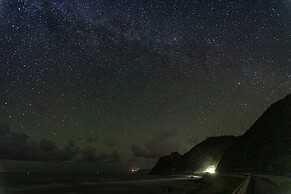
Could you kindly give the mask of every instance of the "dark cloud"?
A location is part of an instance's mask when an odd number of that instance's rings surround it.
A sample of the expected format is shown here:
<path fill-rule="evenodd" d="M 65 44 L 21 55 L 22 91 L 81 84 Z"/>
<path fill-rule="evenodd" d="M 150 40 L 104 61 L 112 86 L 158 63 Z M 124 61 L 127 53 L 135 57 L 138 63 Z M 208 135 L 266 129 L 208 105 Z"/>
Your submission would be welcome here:
<path fill-rule="evenodd" d="M 8 124 L 4 123 L 0 123 L 0 137 L 2 137 L 8 134 L 10 130 L 10 128 Z"/>
<path fill-rule="evenodd" d="M 180 144 L 170 138 L 172 138 L 176 136 L 176 131 L 164 131 L 155 135 L 144 143 L 144 148 L 140 147 L 139 145 L 133 144 L 131 148 L 133 153 L 134 158 L 135 157 L 150 158 L 157 158 L 163 155 L 166 155 L 174 151 L 179 151 L 180 149 Z"/>
<path fill-rule="evenodd" d="M 94 161 L 101 162 L 116 163 L 121 161 L 120 155 L 118 151 L 114 151 L 108 154 L 104 152 L 96 154 L 96 149 L 89 147 L 81 150 L 75 145 L 74 141 L 70 141 L 64 148 L 59 148 L 55 143 L 48 139 L 42 139 L 39 143 L 29 139 L 29 136 L 23 133 L 10 132 L 10 128 L 8 124 L 2 123 L 4 124 L 0 124 L 0 159 L 10 160 L 25 161 L 72 161 L 76 159 L 80 156 L 81 157 L 80 161 Z"/>
<path fill-rule="evenodd" d="M 94 142 L 94 138 L 90 137 L 85 140 L 89 143 L 93 143 Z"/>
<path fill-rule="evenodd" d="M 112 152 L 111 157 L 112 155 L 111 161 L 112 163 L 116 163 L 121 161 L 121 159 L 119 151 L 116 150 Z"/>
<path fill-rule="evenodd" d="M 111 148 L 115 146 L 116 145 L 112 142 L 108 142 L 105 144 L 107 147 L 111 147 Z"/>
<path fill-rule="evenodd" d="M 40 143 L 30 140 L 29 141 L 29 136 L 23 133 L 10 132 L 9 125 L 5 124 L 0 124 L 0 159 L 12 160 L 27 161 L 66 161 L 71 160 L 75 157 L 78 152 L 78 148 L 74 144 L 73 142 L 69 142 L 63 149 L 58 147 L 51 141 L 47 139 L 43 139 Z"/>
<path fill-rule="evenodd" d="M 128 159 L 128 163 L 133 164 L 139 163 L 138 162 L 138 161 L 136 157 L 132 157 Z"/>
<path fill-rule="evenodd" d="M 81 152 L 82 156 L 81 160 L 84 161 L 94 161 L 96 157 L 95 150 L 96 149 L 90 148 L 86 148 L 87 149 L 83 149 Z"/>
<path fill-rule="evenodd" d="M 52 142 L 49 140 L 45 139 L 41 141 L 40 144 L 40 148 L 43 150 L 47 151 L 51 151 L 56 149 L 56 147 L 53 142 Z"/>
<path fill-rule="evenodd" d="M 113 151 L 112 153 L 108 154 L 103 152 L 98 154 L 96 153 L 96 149 L 90 147 L 84 148 L 86 149 L 81 150 L 81 157 L 80 161 L 90 162 L 88 161 L 103 162 L 116 163 L 121 161 L 120 155 L 118 151 Z"/>

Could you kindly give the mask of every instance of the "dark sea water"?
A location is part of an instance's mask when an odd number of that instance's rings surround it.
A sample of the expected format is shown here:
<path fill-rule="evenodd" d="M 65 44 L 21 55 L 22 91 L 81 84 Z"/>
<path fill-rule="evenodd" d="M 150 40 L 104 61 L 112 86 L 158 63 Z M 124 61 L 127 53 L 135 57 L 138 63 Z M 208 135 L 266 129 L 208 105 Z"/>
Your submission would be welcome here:
<path fill-rule="evenodd" d="M 184 180 L 190 178 L 187 176 L 177 176 L 173 177 L 165 176 L 158 176 L 139 174 L 104 174 L 95 172 L 93 173 L 0 173 L 0 193 L 3 194 L 45 194 L 52 193 L 50 194 L 63 193 L 67 194 L 80 193 L 98 193 L 102 194 L 111 193 L 162 193 L 162 188 L 167 186 L 169 182 L 175 182 Z M 155 190 L 160 190 L 161 192 L 155 192 Z"/>

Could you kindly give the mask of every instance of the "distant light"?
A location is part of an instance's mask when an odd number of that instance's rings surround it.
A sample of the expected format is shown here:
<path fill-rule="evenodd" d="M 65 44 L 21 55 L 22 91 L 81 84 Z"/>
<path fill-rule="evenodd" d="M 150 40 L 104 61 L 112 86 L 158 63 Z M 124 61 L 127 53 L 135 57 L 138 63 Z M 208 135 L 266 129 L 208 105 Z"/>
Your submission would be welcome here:
<path fill-rule="evenodd" d="M 130 170 L 132 173 L 137 173 L 139 170 L 139 168 L 134 168 Z"/>
<path fill-rule="evenodd" d="M 209 173 L 214 174 L 215 173 L 216 167 L 214 166 L 210 166 L 205 170 L 203 171 Z"/>
<path fill-rule="evenodd" d="M 137 172 L 137 169 L 132 169 L 131 172 L 133 173 Z"/>

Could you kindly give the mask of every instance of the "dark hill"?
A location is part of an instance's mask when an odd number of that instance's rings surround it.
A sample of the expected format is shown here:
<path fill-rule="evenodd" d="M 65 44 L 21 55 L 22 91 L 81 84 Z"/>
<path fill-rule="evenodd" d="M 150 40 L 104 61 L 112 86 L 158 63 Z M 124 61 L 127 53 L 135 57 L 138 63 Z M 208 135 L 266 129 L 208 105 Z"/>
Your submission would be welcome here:
<path fill-rule="evenodd" d="M 280 100 L 269 107 L 262 115 L 251 127 L 247 132 L 238 138 L 234 145 L 225 152 L 217 168 L 218 171 L 240 171 L 279 174 L 291 174 L 291 94 L 281 100 Z"/>
<path fill-rule="evenodd" d="M 150 173 L 151 174 L 167 174 L 174 173 L 174 169 L 175 170 L 177 165 L 181 158 L 181 155 L 179 153 L 175 152 L 174 152 L 170 154 L 171 155 L 161 157 L 158 161 L 157 163 Z"/>
<path fill-rule="evenodd" d="M 227 149 L 233 144 L 235 140 L 235 136 L 222 136 L 220 137 L 211 137 L 200 143 L 193 148 L 188 152 L 182 156 L 177 153 L 173 153 L 168 156 L 161 157 L 152 171 L 151 174 L 169 174 L 174 172 L 177 173 L 188 173 L 196 171 L 201 171 L 205 170 L 208 166 L 217 165 L 219 161 L 226 149 Z"/>

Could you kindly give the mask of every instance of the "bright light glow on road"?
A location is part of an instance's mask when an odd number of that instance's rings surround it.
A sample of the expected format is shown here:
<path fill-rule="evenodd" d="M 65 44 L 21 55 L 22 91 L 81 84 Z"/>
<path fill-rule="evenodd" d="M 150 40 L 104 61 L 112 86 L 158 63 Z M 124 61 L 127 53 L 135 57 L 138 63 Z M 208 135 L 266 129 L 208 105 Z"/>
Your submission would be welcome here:
<path fill-rule="evenodd" d="M 212 166 L 207 167 L 207 169 L 203 171 L 205 172 L 213 174 L 215 173 L 216 168 L 214 165 Z"/>

